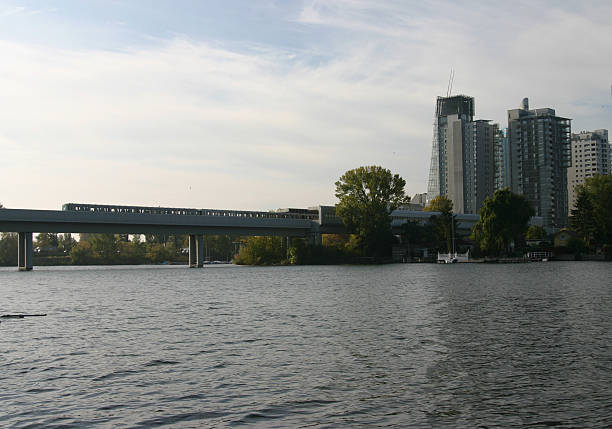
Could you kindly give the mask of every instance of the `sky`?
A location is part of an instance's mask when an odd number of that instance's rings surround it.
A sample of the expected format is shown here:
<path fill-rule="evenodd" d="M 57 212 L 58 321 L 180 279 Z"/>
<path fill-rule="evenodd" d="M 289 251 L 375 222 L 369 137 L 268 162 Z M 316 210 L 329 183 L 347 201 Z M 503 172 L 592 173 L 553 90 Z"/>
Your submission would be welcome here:
<path fill-rule="evenodd" d="M 571 118 L 573 132 L 612 127 L 612 1 L 531 1 L 289 0 L 124 1 L 116 0 L 15 1 L 0 0 L 0 203 L 9 208 L 59 209 L 66 202 L 260 210 L 336 203 L 334 182 L 347 170 L 364 165 L 380 165 L 405 178 L 408 195 L 427 191 L 435 97 L 446 95 L 451 68 L 455 72 L 452 93 L 475 96 L 476 117 L 507 125 L 507 110 L 517 108 L 523 97 L 529 97 L 531 108 L 553 107 L 559 116 Z"/>

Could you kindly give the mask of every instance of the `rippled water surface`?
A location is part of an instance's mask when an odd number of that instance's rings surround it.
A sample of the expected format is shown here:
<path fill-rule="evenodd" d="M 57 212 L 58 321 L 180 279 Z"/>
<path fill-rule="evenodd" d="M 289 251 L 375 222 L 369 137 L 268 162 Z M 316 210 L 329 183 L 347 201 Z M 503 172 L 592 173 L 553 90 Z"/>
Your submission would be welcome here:
<path fill-rule="evenodd" d="M 29 273 L 0 269 L 0 313 L 48 313 L 46 317 L 2 321 L 0 325 L 0 427 L 219 427 L 248 425 L 258 427 L 612 427 L 612 264 L 583 262 L 503 265 L 462 264 L 452 265 L 403 264 L 382 266 L 287 267 L 250 267 L 216 266 L 199 270 L 176 267 L 39 268 Z"/>

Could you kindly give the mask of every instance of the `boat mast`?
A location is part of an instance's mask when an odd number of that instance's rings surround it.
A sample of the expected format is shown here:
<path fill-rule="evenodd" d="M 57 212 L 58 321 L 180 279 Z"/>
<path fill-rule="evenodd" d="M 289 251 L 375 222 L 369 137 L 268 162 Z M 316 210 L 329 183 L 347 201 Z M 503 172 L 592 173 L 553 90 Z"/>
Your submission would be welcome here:
<path fill-rule="evenodd" d="M 451 211 L 451 232 L 452 244 L 452 248 L 453 256 L 456 252 L 455 251 L 455 242 L 454 223 L 454 216 Z"/>

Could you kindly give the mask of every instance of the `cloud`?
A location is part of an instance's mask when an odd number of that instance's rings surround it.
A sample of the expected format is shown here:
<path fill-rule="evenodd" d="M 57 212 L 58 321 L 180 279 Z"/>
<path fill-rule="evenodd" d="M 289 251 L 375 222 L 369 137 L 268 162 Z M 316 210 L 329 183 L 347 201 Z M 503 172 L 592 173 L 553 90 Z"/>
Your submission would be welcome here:
<path fill-rule="evenodd" d="M 0 199 L 6 206 L 56 208 L 68 201 L 223 208 L 261 209 L 334 203 L 334 183 L 345 170 L 362 165 L 380 164 L 405 177 L 409 194 L 426 190 L 435 97 L 445 92 L 450 67 L 456 68 L 454 92 L 475 96 L 477 116 L 505 124 L 506 111 L 528 96 L 533 107 L 554 107 L 560 115 L 574 118 L 574 129 L 610 128 L 610 79 L 612 43 L 610 25 L 602 20 L 612 9 L 607 3 L 553 7 L 539 2 L 488 5 L 440 3 L 417 6 L 402 1 L 328 0 L 309 2 L 292 18 L 303 38 L 300 48 L 193 39 L 186 35 L 138 47 L 116 50 L 74 49 L 1 41 L 0 86 L 3 107 L 0 111 Z"/>
<path fill-rule="evenodd" d="M 15 6 L 13 7 L 7 7 L 0 10 L 0 17 L 6 17 L 23 13 L 27 10 L 27 8 L 22 6 Z"/>
<path fill-rule="evenodd" d="M 169 188 L 198 184 L 209 189 L 234 189 L 187 196 L 181 205 L 264 209 L 287 205 L 302 206 L 333 202 L 333 183 L 346 169 L 368 163 L 384 163 L 385 150 L 400 152 L 409 136 L 429 138 L 416 132 L 418 121 L 411 120 L 392 81 L 381 85 L 377 77 L 355 72 L 354 67 L 364 65 L 365 56 L 313 68 L 293 59 L 293 64 L 279 64 L 276 55 L 247 55 L 214 48 L 207 44 L 177 39 L 152 49 L 118 52 L 64 50 L 2 42 L 0 49 L 9 60 L 0 66 L 0 81 L 5 107 L 1 114 L 0 144 L 7 155 L 1 173 L 3 184 L 20 172 L 31 178 L 17 189 L 2 189 L 10 204 L 20 193 L 24 206 L 57 207 L 68 199 L 88 202 L 94 195 L 97 201 L 148 204 L 156 203 L 141 177 L 150 177 L 150 186 L 162 190 L 156 180 L 166 178 Z M 74 181 L 60 181 L 41 195 L 41 181 L 52 185 L 60 164 L 65 177 L 74 177 Z M 138 192 L 125 193 L 132 183 L 143 197 L 132 199 Z M 77 184 L 96 184 L 96 188 L 77 188 Z M 176 200 L 171 190 L 165 200 Z"/>
<path fill-rule="evenodd" d="M 476 96 L 477 115 L 505 123 L 506 110 L 515 107 L 525 95 L 532 98 L 532 105 L 556 107 L 559 114 L 575 118 L 580 127 L 610 126 L 605 107 L 612 104 L 606 90 L 611 82 L 612 57 L 604 53 L 612 50 L 612 26 L 607 18 L 612 12 L 612 5 L 608 2 L 558 2 L 554 4 L 545 1 L 489 2 L 471 1 L 460 3 L 433 1 L 423 5 L 403 1 L 375 2 L 364 0 L 312 0 L 306 4 L 298 21 L 310 24 L 340 29 L 350 34 L 351 43 L 369 41 L 369 45 L 382 53 L 377 60 L 402 67 L 407 76 L 428 83 L 427 90 L 437 81 L 439 89 L 437 95 L 442 95 L 450 69 L 455 68 L 454 92 Z M 585 110 L 584 98 L 593 101 L 591 110 Z"/>
<path fill-rule="evenodd" d="M 33 9 L 23 6 L 7 6 L 9 7 L 0 8 L 0 18 L 17 16 L 18 15 L 36 15 L 41 13 L 45 10 L 41 9 Z M 54 9 L 46 9 L 51 11 Z"/>

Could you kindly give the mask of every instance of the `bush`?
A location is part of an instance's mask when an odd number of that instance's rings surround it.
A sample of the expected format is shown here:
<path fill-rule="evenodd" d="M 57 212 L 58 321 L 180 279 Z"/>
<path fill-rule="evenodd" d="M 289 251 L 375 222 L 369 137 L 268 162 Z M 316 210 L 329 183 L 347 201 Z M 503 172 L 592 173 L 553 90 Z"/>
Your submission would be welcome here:
<path fill-rule="evenodd" d="M 86 241 L 79 241 L 72 249 L 70 255 L 70 259 L 72 264 L 77 265 L 88 265 L 98 263 L 98 259 L 95 255 L 90 243 Z"/>
<path fill-rule="evenodd" d="M 18 237 L 16 233 L 5 233 L 0 235 L 0 265 L 5 266 L 16 266 L 18 257 Z"/>
<path fill-rule="evenodd" d="M 568 245 L 567 248 L 569 252 L 578 255 L 585 253 L 587 253 L 588 248 L 587 247 L 583 240 L 580 239 L 575 237 L 571 237 L 568 241 Z"/>
<path fill-rule="evenodd" d="M 286 259 L 286 255 L 282 243 L 281 237 L 248 237 L 245 247 L 242 247 L 234 262 L 239 265 L 271 265 L 283 263 Z"/>

